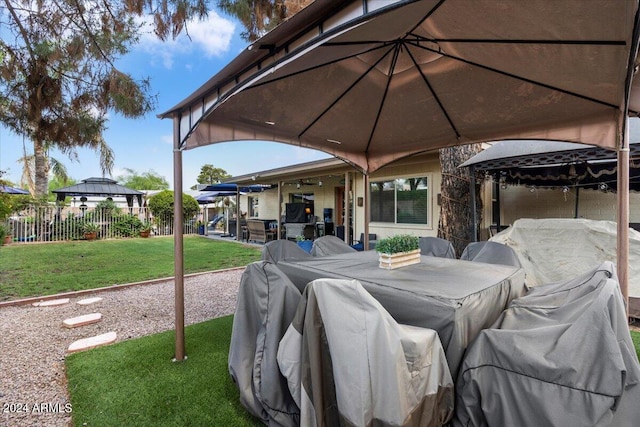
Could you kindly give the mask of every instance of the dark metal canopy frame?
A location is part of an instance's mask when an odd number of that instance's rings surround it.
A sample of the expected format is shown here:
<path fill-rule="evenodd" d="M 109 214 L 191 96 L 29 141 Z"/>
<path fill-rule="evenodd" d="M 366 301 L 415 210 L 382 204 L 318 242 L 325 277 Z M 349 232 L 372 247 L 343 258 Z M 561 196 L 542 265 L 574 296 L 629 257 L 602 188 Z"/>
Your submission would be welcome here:
<path fill-rule="evenodd" d="M 195 92 L 160 117 L 174 120 L 174 170 L 175 206 L 182 206 L 182 150 L 227 141 L 255 140 L 276 141 L 320 150 L 341 158 L 363 172 L 367 184 L 368 174 L 394 161 L 421 152 L 470 143 L 511 139 L 556 140 L 591 144 L 618 151 L 618 186 L 628 188 L 629 149 L 626 118 L 640 112 L 640 92 L 634 79 L 639 35 L 638 0 L 541 0 L 498 2 L 491 0 L 340 0 L 314 2 L 255 42 Z M 182 235 L 175 236 L 176 312 L 176 360 L 184 359 Z M 628 191 L 618 191 L 618 274 L 625 296 L 628 264 L 628 228 L 619 225 L 628 223 Z M 368 237 L 368 217 L 363 230 Z M 178 208 L 174 220 L 182 220 Z M 365 216 L 369 205 L 368 193 L 365 204 Z"/>
<path fill-rule="evenodd" d="M 107 197 L 114 196 L 125 196 L 129 207 L 133 207 L 133 199 L 137 199 L 139 207 L 143 207 L 143 200 L 144 192 L 128 188 L 119 184 L 115 180 L 102 177 L 92 177 L 81 181 L 81 183 L 51 191 L 56 194 L 57 201 L 64 201 L 67 196 L 103 196 Z"/>

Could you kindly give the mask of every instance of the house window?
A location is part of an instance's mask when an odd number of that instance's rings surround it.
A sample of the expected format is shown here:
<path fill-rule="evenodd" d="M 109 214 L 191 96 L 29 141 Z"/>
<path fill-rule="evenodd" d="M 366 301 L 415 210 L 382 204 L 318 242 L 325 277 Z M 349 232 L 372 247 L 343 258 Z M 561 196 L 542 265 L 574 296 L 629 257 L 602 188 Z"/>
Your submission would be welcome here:
<path fill-rule="evenodd" d="M 409 178 L 402 178 L 386 181 L 371 182 L 371 198 L 370 209 L 372 222 L 379 222 L 399 224 L 419 224 L 424 225 L 428 224 L 428 181 L 427 177 L 413 177 Z"/>
<path fill-rule="evenodd" d="M 259 198 L 257 197 L 253 197 L 249 196 L 248 199 L 248 216 L 251 217 L 255 218 L 259 217 Z"/>

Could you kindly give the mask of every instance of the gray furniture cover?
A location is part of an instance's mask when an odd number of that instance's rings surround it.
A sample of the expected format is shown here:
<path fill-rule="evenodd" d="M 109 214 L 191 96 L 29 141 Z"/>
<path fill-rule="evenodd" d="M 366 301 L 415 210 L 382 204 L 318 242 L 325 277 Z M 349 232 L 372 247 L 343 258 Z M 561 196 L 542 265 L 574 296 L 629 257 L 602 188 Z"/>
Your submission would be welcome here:
<path fill-rule="evenodd" d="M 240 401 L 247 410 L 270 426 L 297 426 L 299 422 L 299 411 L 290 394 L 286 380 L 279 371 L 276 359 L 278 344 L 289 325 L 296 311 L 301 295 L 297 288 L 271 263 L 261 261 L 248 265 L 242 276 L 238 296 L 237 308 L 234 317 L 228 361 L 229 373 L 240 390 Z"/>
<path fill-rule="evenodd" d="M 512 300 L 525 293 L 524 274 L 521 268 L 426 256 L 421 256 L 421 262 L 394 270 L 379 269 L 378 254 L 374 251 L 355 252 L 293 261 L 283 260 L 277 265 L 302 292 L 310 281 L 321 278 L 356 279 L 392 316 L 399 323 L 436 330 L 444 347 L 451 374 L 455 378 L 465 350 L 482 329 L 490 327 Z"/>
<path fill-rule="evenodd" d="M 301 425 L 306 427 L 321 426 L 440 426 L 449 420 L 453 411 L 453 384 L 438 335 L 434 330 L 399 325 L 373 297 L 355 280 L 318 279 L 305 288 L 298 312 L 280 344 L 277 358 L 281 370 L 287 378 L 293 396 L 301 409 Z"/>
<path fill-rule="evenodd" d="M 501 243 L 490 241 L 470 242 L 465 248 L 460 258 L 462 260 L 468 260 L 476 262 L 481 262 L 493 264 L 508 265 L 517 267 L 521 267 L 521 264 L 515 251 L 507 245 Z"/>
<path fill-rule="evenodd" d="M 339 254 L 343 253 L 347 253 L 358 252 L 342 240 L 335 236 L 327 235 L 314 240 L 312 249 L 310 253 L 314 256 L 323 256 Z"/>
<path fill-rule="evenodd" d="M 430 236 L 424 237 L 419 237 L 419 244 L 421 255 L 440 257 L 455 259 L 456 257 L 455 250 L 452 244 L 448 240 L 436 237 Z"/>
<path fill-rule="evenodd" d="M 284 259 L 302 259 L 311 257 L 311 255 L 300 247 L 295 243 L 287 240 L 275 240 L 266 243 L 262 249 L 261 259 L 275 264 Z"/>
<path fill-rule="evenodd" d="M 533 288 L 526 296 L 514 300 L 492 328 L 482 331 L 465 356 L 456 385 L 456 405 L 455 426 L 603 426 L 628 427 L 640 425 L 640 367 L 629 332 L 622 298 L 613 263 L 605 262 L 597 268 L 574 279 Z"/>

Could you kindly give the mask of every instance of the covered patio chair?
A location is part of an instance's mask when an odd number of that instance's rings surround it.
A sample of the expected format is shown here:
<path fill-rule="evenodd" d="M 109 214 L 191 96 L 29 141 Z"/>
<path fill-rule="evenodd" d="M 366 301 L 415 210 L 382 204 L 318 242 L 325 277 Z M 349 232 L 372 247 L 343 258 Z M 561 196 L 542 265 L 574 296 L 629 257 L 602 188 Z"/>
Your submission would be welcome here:
<path fill-rule="evenodd" d="M 351 253 L 357 251 L 342 240 L 335 236 L 327 235 L 314 240 L 312 248 L 310 253 L 314 256 L 323 256 L 339 254 L 344 253 Z"/>
<path fill-rule="evenodd" d="M 267 242 L 263 247 L 261 259 L 275 264 L 284 259 L 298 259 L 311 258 L 310 254 L 301 248 L 295 243 L 288 240 L 276 240 Z"/>
<path fill-rule="evenodd" d="M 419 244 L 421 255 L 425 255 L 430 256 L 446 258 L 456 259 L 456 255 L 455 250 L 452 244 L 448 240 L 432 236 L 427 236 L 425 237 L 419 237 Z"/>
<path fill-rule="evenodd" d="M 453 426 L 597 426 L 626 427 L 637 426 L 640 418 L 640 368 L 628 327 L 624 304 L 613 263 L 606 262 L 598 267 L 573 279 L 532 288 L 527 295 L 513 301 L 492 327 L 481 332 L 467 352 L 456 383 L 456 411 Z"/>
<path fill-rule="evenodd" d="M 291 392 L 301 410 L 301 426 L 331 426 L 346 425 L 360 427 L 376 425 L 411 426 L 441 426 L 451 418 L 453 409 L 453 385 L 443 348 L 437 333 L 433 330 L 398 324 L 384 308 L 363 287 L 357 280 L 317 279 L 307 284 L 294 320 L 280 343 L 277 358 L 281 371 L 287 378 Z"/>
<path fill-rule="evenodd" d="M 290 394 L 286 380 L 279 371 L 276 359 L 278 344 L 292 320 L 301 297 L 300 292 L 278 268 L 275 264 L 259 261 L 248 265 L 242 276 L 238 294 L 238 300 L 234 318 L 228 360 L 229 372 L 240 393 L 240 401 L 248 411 L 268 425 L 295 427 L 299 426 L 299 411 Z"/>
<path fill-rule="evenodd" d="M 465 248 L 460 258 L 462 260 L 466 260 L 478 262 L 482 262 L 491 264 L 508 265 L 518 267 L 522 267 L 516 252 L 510 247 L 501 243 L 490 241 L 483 241 L 479 242 L 470 242 Z"/>
<path fill-rule="evenodd" d="M 365 250 L 364 247 L 364 233 L 360 233 L 360 239 L 355 243 L 350 246 L 358 251 L 362 251 Z M 369 239 L 368 245 L 368 249 L 366 250 L 371 250 L 375 249 L 377 237 L 377 233 L 369 233 L 368 236 L 368 241 Z"/>

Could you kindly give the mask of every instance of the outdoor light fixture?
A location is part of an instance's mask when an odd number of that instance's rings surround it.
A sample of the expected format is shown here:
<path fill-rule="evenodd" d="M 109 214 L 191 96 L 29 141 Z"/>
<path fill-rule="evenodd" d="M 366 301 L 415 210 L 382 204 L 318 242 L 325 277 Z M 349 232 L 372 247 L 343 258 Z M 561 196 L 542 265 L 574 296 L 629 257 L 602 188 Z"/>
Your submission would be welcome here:
<path fill-rule="evenodd" d="M 533 193 L 537 190 L 535 186 L 536 185 L 533 185 L 531 186 L 529 191 L 532 193 Z"/>
<path fill-rule="evenodd" d="M 602 191 L 606 191 L 608 188 L 608 184 L 606 183 L 600 183 L 599 185 L 599 189 Z"/>
<path fill-rule="evenodd" d="M 331 139 L 327 139 L 327 143 L 328 142 L 340 145 L 341 143 L 342 142 L 337 140 Z"/>
<path fill-rule="evenodd" d="M 567 193 L 569 190 L 570 189 L 566 186 L 563 186 L 562 191 L 563 193 Z"/>
<path fill-rule="evenodd" d="M 320 179 L 318 182 L 318 186 L 322 187 L 323 183 Z"/>
<path fill-rule="evenodd" d="M 271 121 L 265 121 L 265 124 L 272 126 L 275 125 L 275 122 Z"/>
<path fill-rule="evenodd" d="M 300 189 L 301 185 L 299 182 L 298 182 L 296 186 L 297 186 L 298 189 Z"/>

